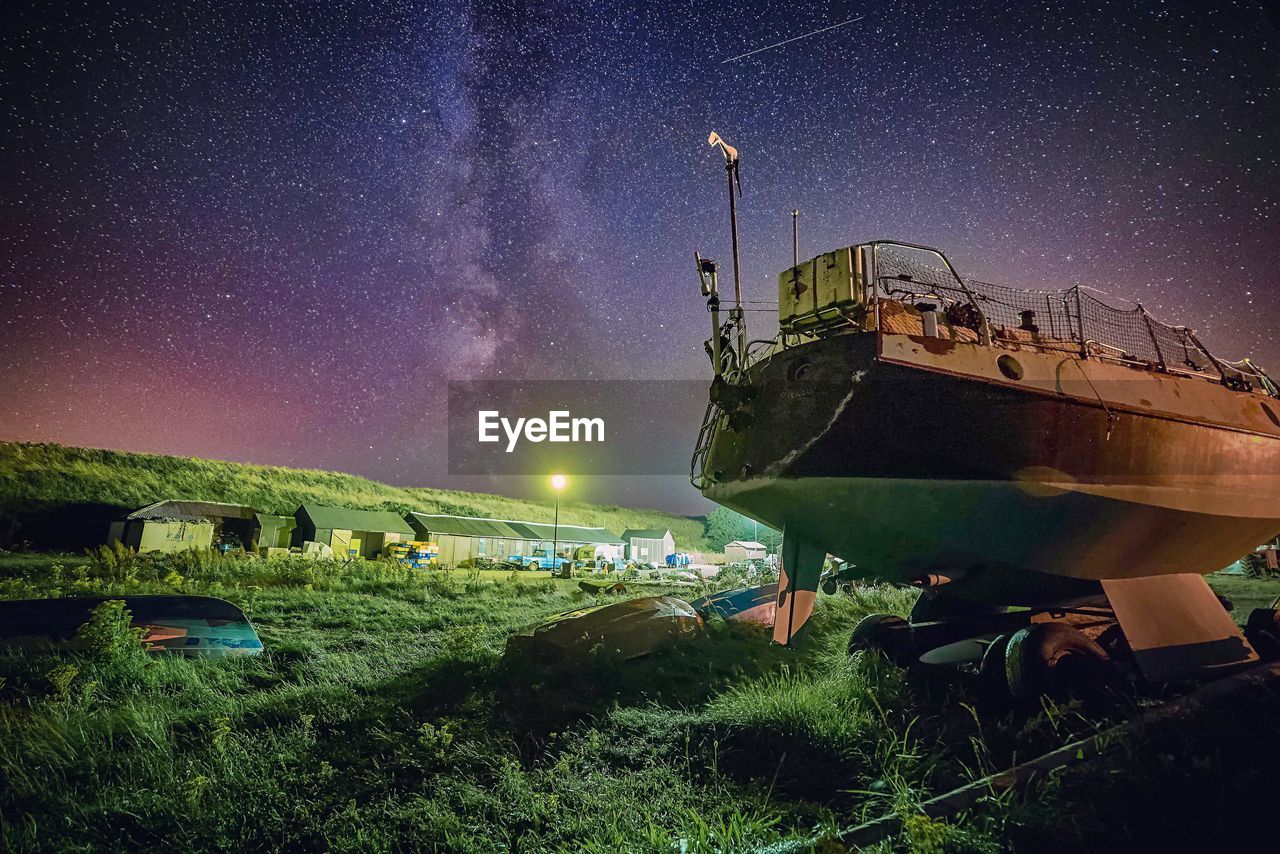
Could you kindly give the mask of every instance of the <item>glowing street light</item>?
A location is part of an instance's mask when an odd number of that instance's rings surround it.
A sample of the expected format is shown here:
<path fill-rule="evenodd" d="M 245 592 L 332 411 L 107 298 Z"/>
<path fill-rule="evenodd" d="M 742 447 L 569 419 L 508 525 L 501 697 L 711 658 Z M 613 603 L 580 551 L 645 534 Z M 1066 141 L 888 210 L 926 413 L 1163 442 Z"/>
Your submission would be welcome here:
<path fill-rule="evenodd" d="M 552 569 L 553 578 L 557 575 L 556 571 L 559 567 L 558 546 L 558 510 L 560 494 L 567 486 L 567 478 L 562 474 L 556 473 L 551 476 L 550 481 L 551 487 L 555 493 L 555 512 L 553 530 Z"/>

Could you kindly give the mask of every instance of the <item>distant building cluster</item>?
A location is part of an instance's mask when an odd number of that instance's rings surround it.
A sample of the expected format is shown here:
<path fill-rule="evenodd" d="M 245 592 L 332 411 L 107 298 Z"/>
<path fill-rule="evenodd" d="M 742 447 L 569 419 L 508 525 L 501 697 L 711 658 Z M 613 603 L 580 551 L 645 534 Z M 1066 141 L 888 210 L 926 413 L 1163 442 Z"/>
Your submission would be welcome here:
<path fill-rule="evenodd" d="M 415 512 L 404 515 L 388 510 L 365 510 L 310 504 L 300 505 L 292 516 L 266 514 L 247 506 L 206 501 L 164 500 L 144 507 L 111 524 L 108 543 L 118 542 L 139 552 L 172 552 L 193 549 L 240 550 L 268 557 L 292 553 L 316 556 L 375 558 L 389 556 L 412 562 L 417 558 L 452 566 L 488 561 L 534 569 L 552 569 L 560 562 L 661 564 L 677 553 L 674 537 L 670 529 L 629 529 L 619 536 L 605 528 Z"/>

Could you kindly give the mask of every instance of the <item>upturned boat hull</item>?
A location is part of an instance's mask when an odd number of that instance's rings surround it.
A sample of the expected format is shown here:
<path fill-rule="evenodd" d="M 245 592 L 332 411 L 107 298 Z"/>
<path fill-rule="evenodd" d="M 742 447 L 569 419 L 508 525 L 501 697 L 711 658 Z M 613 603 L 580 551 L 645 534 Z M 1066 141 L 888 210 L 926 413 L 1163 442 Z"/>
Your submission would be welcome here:
<path fill-rule="evenodd" d="M 1280 418 L 1274 401 L 1190 377 L 1161 374 L 1035 349 L 866 332 L 842 334 L 781 350 L 751 369 L 743 397 L 717 425 L 703 469 L 707 497 L 855 565 L 866 575 L 902 582 L 942 581 L 951 595 L 990 603 L 1041 606 L 1095 593 L 1101 580 L 1217 570 L 1280 531 Z"/>

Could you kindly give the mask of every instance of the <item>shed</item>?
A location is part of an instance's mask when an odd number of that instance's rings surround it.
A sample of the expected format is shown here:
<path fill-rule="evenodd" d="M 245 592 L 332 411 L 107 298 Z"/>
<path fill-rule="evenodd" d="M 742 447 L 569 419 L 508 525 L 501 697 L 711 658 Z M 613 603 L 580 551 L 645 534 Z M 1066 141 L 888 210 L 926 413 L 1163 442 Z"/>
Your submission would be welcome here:
<path fill-rule="evenodd" d="M 763 560 L 767 555 L 767 547 L 760 543 L 755 541 L 733 541 L 725 545 L 725 556 L 730 561 Z"/>
<path fill-rule="evenodd" d="M 170 499 L 157 502 L 130 513 L 123 519 L 112 524 L 108 542 L 118 541 L 140 552 L 168 552 L 207 548 L 217 544 L 233 548 L 255 549 L 258 525 L 254 508 L 226 503 Z"/>
<path fill-rule="evenodd" d="M 272 548 L 289 548 L 292 540 L 292 533 L 297 525 L 296 517 L 255 513 L 259 528 L 257 543 L 259 549 Z"/>
<path fill-rule="evenodd" d="M 515 556 L 527 558 L 549 556 L 552 548 L 562 557 L 571 558 L 574 550 L 582 545 L 596 545 L 597 554 L 616 562 L 622 559 L 623 541 L 608 529 L 564 524 L 557 526 L 551 524 L 475 517 L 413 512 L 406 517 L 419 539 L 433 541 L 439 546 L 441 563 L 453 566 L 472 558 L 487 558 L 503 563 Z"/>
<path fill-rule="evenodd" d="M 676 547 L 672 533 L 669 529 L 627 529 L 621 537 L 626 542 L 627 552 L 626 557 L 635 562 L 658 564 L 664 562 L 667 555 L 675 553 Z"/>
<path fill-rule="evenodd" d="M 339 507 L 303 504 L 295 513 L 296 525 L 292 534 L 292 545 L 300 545 L 304 542 L 311 541 L 329 545 L 336 557 L 352 557 L 377 558 L 388 544 L 412 538 L 414 531 L 397 512 L 388 510 L 361 510 Z"/>

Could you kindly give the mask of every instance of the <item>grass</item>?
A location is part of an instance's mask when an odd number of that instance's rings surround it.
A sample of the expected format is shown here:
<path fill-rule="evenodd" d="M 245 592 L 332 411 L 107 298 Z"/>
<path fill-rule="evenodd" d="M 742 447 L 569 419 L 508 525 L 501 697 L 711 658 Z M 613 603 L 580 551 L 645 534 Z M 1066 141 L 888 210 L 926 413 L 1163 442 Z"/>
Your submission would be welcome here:
<path fill-rule="evenodd" d="M 545 519 L 551 516 L 551 504 L 490 494 L 438 489 L 394 486 L 339 472 L 295 469 L 191 458 L 41 444 L 0 442 L 0 542 L 40 541 L 78 524 L 93 526 L 93 530 L 73 544 L 82 548 L 105 540 L 107 522 L 120 514 L 165 498 L 188 498 L 244 504 L 268 513 L 292 515 L 299 505 L 306 502 L 364 509 L 390 509 L 402 513 L 412 511 L 518 519 Z M 682 549 L 706 549 L 703 520 L 658 511 L 586 504 L 569 500 L 560 504 L 561 523 L 605 527 L 619 534 L 628 528 L 670 528 Z"/>
<path fill-rule="evenodd" d="M 98 645 L 79 655 L 0 654 L 0 850 L 228 849 L 662 851 L 811 850 L 817 840 L 894 808 L 910 818 L 890 847 L 920 851 L 1064 850 L 1070 846 L 1107 850 L 1162 821 L 1161 840 L 1193 825 L 1243 827 L 1230 801 L 1237 785 L 1268 784 L 1213 747 L 1275 730 L 1260 711 L 1230 734 L 1187 728 L 1143 736 L 1122 775 L 1091 767 L 1055 776 L 1025 797 L 993 801 L 951 823 L 926 819 L 916 809 L 921 801 L 1097 725 L 1070 706 L 1027 718 L 984 720 L 969 712 L 964 686 L 914 678 L 876 658 L 844 654 L 851 624 L 868 611 L 906 612 L 915 594 L 882 587 L 861 587 L 856 596 L 822 596 L 804 650 L 770 648 L 763 631 L 713 622 L 704 639 L 630 663 L 617 662 L 601 649 L 580 667 L 556 674 L 502 658 L 507 636 L 527 623 L 593 601 L 570 581 L 459 572 L 422 577 L 388 564 L 275 562 L 168 556 L 129 561 L 98 555 L 90 558 L 7 556 L 0 560 L 0 597 L 178 591 L 221 595 L 246 608 L 270 651 L 257 658 L 199 661 L 128 655 L 107 623 L 94 629 Z M 1178 799 L 1187 812 L 1121 816 L 1150 792 Z M 1222 815 L 1207 822 L 1194 796 Z"/>
<path fill-rule="evenodd" d="M 1216 593 L 1231 601 L 1234 605 L 1233 616 L 1243 624 L 1252 609 L 1269 607 L 1280 595 L 1280 577 L 1255 578 L 1216 574 L 1210 577 L 1210 583 Z"/>

